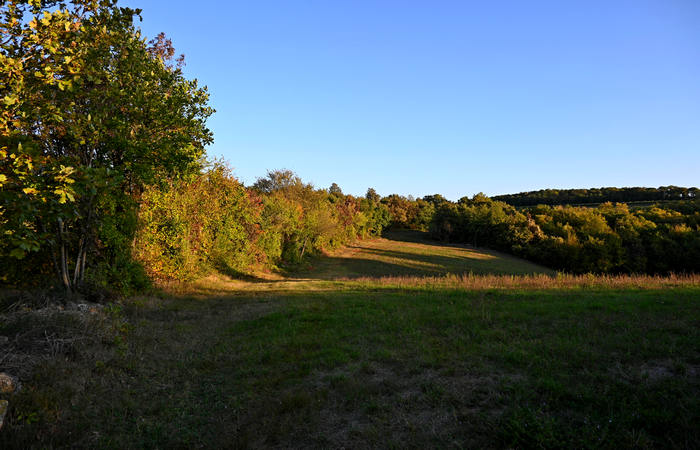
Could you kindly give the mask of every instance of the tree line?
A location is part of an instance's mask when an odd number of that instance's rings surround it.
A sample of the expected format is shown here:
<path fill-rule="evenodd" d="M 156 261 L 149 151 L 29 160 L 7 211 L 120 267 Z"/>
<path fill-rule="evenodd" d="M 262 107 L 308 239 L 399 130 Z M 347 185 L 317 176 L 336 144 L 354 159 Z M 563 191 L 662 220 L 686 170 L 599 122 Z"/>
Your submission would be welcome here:
<path fill-rule="evenodd" d="M 700 189 L 693 187 L 663 186 L 658 188 L 640 187 L 628 187 L 622 188 L 610 187 L 583 189 L 549 189 L 494 196 L 494 200 L 501 201 L 514 206 L 560 205 L 575 205 L 610 202 L 619 203 L 642 202 L 651 202 L 675 200 L 691 200 L 700 198 Z"/>
<path fill-rule="evenodd" d="M 169 184 L 166 188 L 150 186 L 142 196 L 139 218 L 140 226 L 136 234 L 134 255 L 152 279 L 190 280 L 213 270 L 235 276 L 248 273 L 252 268 L 272 269 L 299 264 L 307 256 L 333 249 L 355 240 L 380 235 L 385 226 L 389 224 L 389 210 L 370 195 L 364 198 L 345 195 L 335 183 L 329 190 L 315 188 L 288 170 L 271 171 L 252 186 L 246 187 L 235 178 L 225 164 L 217 162 L 206 170 L 188 180 Z"/>
<path fill-rule="evenodd" d="M 575 273 L 637 273 L 666 274 L 672 272 L 700 272 L 700 200 L 682 201 L 671 204 L 630 209 L 627 204 L 607 202 L 594 208 L 540 205 L 520 210 L 511 205 L 480 195 L 470 198 L 464 198 L 455 203 L 445 201 L 437 209 L 430 228 L 432 236 L 437 239 L 499 249 L 555 269 Z"/>

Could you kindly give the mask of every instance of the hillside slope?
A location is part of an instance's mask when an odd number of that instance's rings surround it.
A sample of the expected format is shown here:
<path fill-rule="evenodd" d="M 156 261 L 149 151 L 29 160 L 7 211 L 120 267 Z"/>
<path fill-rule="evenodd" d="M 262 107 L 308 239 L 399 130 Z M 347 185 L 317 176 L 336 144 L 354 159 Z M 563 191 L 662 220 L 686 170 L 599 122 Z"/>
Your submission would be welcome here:
<path fill-rule="evenodd" d="M 385 233 L 382 238 L 359 241 L 321 258 L 311 269 L 300 273 L 305 277 L 324 280 L 347 279 L 366 277 L 409 276 L 433 276 L 470 273 L 477 274 L 519 275 L 540 274 L 554 274 L 552 270 L 516 257 L 495 251 L 458 244 L 445 244 L 428 238 L 426 233 L 415 231 L 394 231 Z"/>

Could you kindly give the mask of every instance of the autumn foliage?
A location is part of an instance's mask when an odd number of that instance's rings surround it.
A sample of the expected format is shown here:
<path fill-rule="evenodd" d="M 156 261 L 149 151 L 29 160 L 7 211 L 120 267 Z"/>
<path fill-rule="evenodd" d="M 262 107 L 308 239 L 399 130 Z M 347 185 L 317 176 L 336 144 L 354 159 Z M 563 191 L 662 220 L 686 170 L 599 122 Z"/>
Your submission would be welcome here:
<path fill-rule="evenodd" d="M 73 0 L 67 1 L 9 0 L 0 2 L 0 231 L 1 282 L 17 286 L 54 282 L 68 292 L 126 291 L 142 289 L 153 280 L 190 280 L 214 270 L 236 276 L 256 270 L 277 270 L 300 264 L 311 256 L 358 239 L 379 235 L 386 226 L 428 231 L 437 239 L 496 248 L 572 273 L 659 273 L 700 271 L 700 209 L 695 188 L 666 187 L 651 191 L 640 188 L 534 192 L 501 197 L 505 200 L 524 209 L 480 195 L 451 202 L 437 194 L 418 199 L 393 194 L 382 198 L 371 188 L 363 198 L 344 194 L 336 183 L 326 190 L 307 184 L 289 170 L 272 171 L 249 187 L 242 185 L 223 162 L 207 163 L 204 149 L 214 138 L 205 123 L 212 113 L 207 90 L 183 75 L 183 62 L 164 33 L 149 41 L 134 24 L 141 11 L 117 6 L 116 0 Z M 592 208 L 535 205 L 566 200 L 655 199 L 659 196 L 681 202 L 640 208 L 609 202 Z"/>
<path fill-rule="evenodd" d="M 478 195 L 470 199 L 465 197 L 456 203 L 444 202 L 437 210 L 431 225 L 431 234 L 438 239 L 500 249 L 542 264 L 548 267 L 572 273 L 635 273 L 666 274 L 672 272 L 700 272 L 700 201 L 692 200 L 632 209 L 625 203 L 605 203 L 595 208 L 541 205 L 520 210 L 508 204 Z"/>
<path fill-rule="evenodd" d="M 364 199 L 326 191 L 304 183 L 290 171 L 270 172 L 267 178 L 260 179 L 253 188 L 246 188 L 235 179 L 224 163 L 216 163 L 211 167 L 190 180 L 147 189 L 142 196 L 139 216 L 141 225 L 134 245 L 134 256 L 142 263 L 152 278 L 164 280 L 190 280 L 214 270 L 231 275 L 247 274 L 252 270 L 269 270 L 302 262 L 305 256 L 331 249 L 356 239 L 379 234 L 388 220 L 388 214 L 380 215 L 377 211 L 385 211 L 383 205 Z"/>

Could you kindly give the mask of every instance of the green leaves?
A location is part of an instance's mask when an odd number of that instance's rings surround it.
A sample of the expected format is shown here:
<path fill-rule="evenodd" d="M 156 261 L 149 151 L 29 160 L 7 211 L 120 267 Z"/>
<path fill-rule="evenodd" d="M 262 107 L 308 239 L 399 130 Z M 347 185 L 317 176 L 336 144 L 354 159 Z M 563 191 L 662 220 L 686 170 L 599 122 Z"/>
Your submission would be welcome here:
<path fill-rule="evenodd" d="M 0 247 L 0 253 L 12 258 L 20 259 L 25 258 L 27 254 L 40 251 L 42 243 L 49 242 L 49 234 L 39 223 L 55 222 L 59 218 L 69 219 L 73 216 L 72 209 L 63 206 L 75 200 L 75 193 L 71 185 L 75 182 L 76 170 L 72 167 L 58 163 L 55 158 L 38 155 L 36 146 L 32 143 L 17 139 L 4 138 L 0 140 L 4 144 L 0 150 L 0 233 L 3 237 Z"/>
<path fill-rule="evenodd" d="M 208 93 L 194 82 L 187 80 L 172 62 L 174 53 L 171 42 L 165 38 L 147 43 L 139 36 L 132 20 L 141 11 L 118 7 L 116 0 L 71 0 L 59 3 L 34 0 L 5 0 L 0 18 L 0 140 L 4 147 L 0 164 L 0 232 L 11 234 L 14 238 L 0 242 L 0 256 L 25 257 L 30 253 L 43 252 L 46 261 L 50 261 L 49 252 L 61 245 L 69 256 L 64 263 L 76 265 L 82 257 L 82 246 L 101 249 L 102 263 L 109 266 L 124 255 L 128 260 L 135 226 L 107 229 L 112 215 L 117 215 L 113 223 L 127 223 L 135 216 L 136 200 L 146 184 L 166 185 L 171 179 L 186 178 L 200 170 L 198 162 L 213 137 L 204 124 L 213 111 L 207 104 Z"/>

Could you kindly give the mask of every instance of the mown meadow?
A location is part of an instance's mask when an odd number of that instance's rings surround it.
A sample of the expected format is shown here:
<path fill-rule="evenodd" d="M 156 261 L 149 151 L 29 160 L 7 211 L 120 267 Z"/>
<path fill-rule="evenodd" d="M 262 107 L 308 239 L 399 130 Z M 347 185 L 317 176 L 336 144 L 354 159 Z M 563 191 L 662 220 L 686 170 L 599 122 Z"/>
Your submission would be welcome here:
<path fill-rule="evenodd" d="M 179 284 L 158 295 L 134 297 L 108 309 L 81 316 L 58 310 L 30 316 L 44 326 L 53 323 L 53 340 L 80 336 L 49 356 L 42 356 L 18 393 L 11 397 L 13 409 L 0 436 L 3 448 L 70 446 L 112 448 L 159 447 L 345 447 L 448 448 L 559 447 L 692 448 L 698 441 L 700 347 L 700 279 L 696 276 L 674 277 L 622 276 L 612 277 L 562 276 L 507 255 L 465 247 L 431 243 L 420 234 L 404 232 L 346 247 L 315 260 L 313 266 L 287 277 L 261 275 L 246 282 L 216 275 L 188 285 Z M 10 348 L 17 353 L 47 339 L 24 328 L 30 313 L 17 311 L 0 327 L 0 334 L 15 335 Z M 501 274 L 476 275 L 482 269 Z"/>

